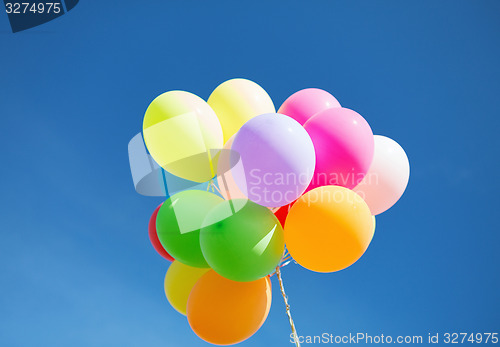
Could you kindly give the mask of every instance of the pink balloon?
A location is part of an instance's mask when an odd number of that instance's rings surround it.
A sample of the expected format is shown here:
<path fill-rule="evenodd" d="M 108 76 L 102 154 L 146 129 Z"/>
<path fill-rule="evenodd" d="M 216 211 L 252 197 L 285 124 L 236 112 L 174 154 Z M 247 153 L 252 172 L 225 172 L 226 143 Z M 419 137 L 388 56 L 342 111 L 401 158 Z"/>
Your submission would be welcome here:
<path fill-rule="evenodd" d="M 353 190 L 361 196 L 369 206 L 372 215 L 377 215 L 385 211 L 394 205 L 402 195 L 405 190 L 409 180 L 410 170 L 409 160 L 403 148 L 396 142 L 388 137 L 375 135 L 375 149 L 373 161 L 368 172 L 360 184 L 356 186 Z"/>
<path fill-rule="evenodd" d="M 352 189 L 363 179 L 371 164 L 374 152 L 374 138 L 371 128 L 364 118 L 356 112 L 346 108 L 332 108 L 322 111 L 305 123 L 304 127 L 309 134 L 314 144 L 316 155 L 316 165 L 313 180 L 307 190 L 326 185 L 337 185 Z"/>
<path fill-rule="evenodd" d="M 313 88 L 309 88 L 298 91 L 285 100 L 285 101 L 281 106 L 278 113 L 286 115 L 293 118 L 301 124 L 304 125 L 306 121 L 319 112 L 329 108 L 340 108 L 341 106 L 337 99 L 327 92 L 321 89 Z"/>

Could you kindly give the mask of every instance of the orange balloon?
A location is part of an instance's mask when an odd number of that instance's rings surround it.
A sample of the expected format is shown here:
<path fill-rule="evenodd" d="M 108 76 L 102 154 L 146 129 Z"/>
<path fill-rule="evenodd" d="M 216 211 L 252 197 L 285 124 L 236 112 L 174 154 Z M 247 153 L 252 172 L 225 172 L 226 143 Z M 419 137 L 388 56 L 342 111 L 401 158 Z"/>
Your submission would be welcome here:
<path fill-rule="evenodd" d="M 210 343 L 220 345 L 227 345 L 239 343 L 251 337 L 262 325 L 266 319 L 270 309 L 272 296 L 271 289 L 271 283 L 268 276 L 252 282 L 237 282 L 224 278 L 211 269 L 199 279 L 190 294 L 187 306 L 187 318 L 192 329 L 200 338 Z"/>
<path fill-rule="evenodd" d="M 286 247 L 295 261 L 307 269 L 318 272 L 332 272 L 344 269 L 356 262 L 367 249 L 374 235 L 374 222 L 369 207 L 360 196 L 351 190 L 340 186 L 323 186 L 312 190 L 303 195 L 291 208 L 287 217 L 284 230 Z"/>

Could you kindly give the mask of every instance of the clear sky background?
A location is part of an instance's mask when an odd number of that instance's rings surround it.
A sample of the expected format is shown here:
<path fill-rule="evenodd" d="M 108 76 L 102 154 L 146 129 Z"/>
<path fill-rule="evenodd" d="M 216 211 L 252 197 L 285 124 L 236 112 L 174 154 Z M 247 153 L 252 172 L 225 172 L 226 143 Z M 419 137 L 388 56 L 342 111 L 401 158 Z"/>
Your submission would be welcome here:
<path fill-rule="evenodd" d="M 368 120 L 375 134 L 390 136 L 404 146 L 411 163 L 410 184 L 398 204 L 378 218 L 375 238 L 363 258 L 344 272 L 320 275 L 291 264 L 282 271 L 299 335 L 358 333 L 408 335 L 451 332 L 500 332 L 500 285 L 499 186 L 500 0 L 342 1 L 82 1 L 71 12 L 47 24 L 22 33 L 12 34 L 5 14 L 0 13 L 0 115 L 1 119 L 0 268 L 0 346 L 206 346 L 190 330 L 186 319 L 171 308 L 163 295 L 163 278 L 169 264 L 154 252 L 147 235 L 147 224 L 151 213 L 161 200 L 135 194 L 127 157 L 127 142 L 140 131 L 145 109 L 155 96 L 172 89 L 188 90 L 206 99 L 218 84 L 235 76 L 254 80 L 266 89 L 278 107 L 293 92 L 308 87 L 323 88 L 336 96 L 342 105 L 356 110 Z M 273 277 L 273 303 L 269 318 L 257 334 L 240 346 L 288 346 L 290 330 L 276 281 Z"/>

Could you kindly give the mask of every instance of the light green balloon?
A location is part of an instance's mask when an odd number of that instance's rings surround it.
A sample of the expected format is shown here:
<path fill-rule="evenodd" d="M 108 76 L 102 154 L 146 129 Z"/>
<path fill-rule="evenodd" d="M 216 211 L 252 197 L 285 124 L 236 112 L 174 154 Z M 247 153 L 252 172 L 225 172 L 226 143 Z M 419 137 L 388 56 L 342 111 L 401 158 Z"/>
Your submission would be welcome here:
<path fill-rule="evenodd" d="M 163 203 L 157 215 L 156 225 L 158 237 L 165 250 L 177 260 L 187 265 L 194 267 L 205 268 L 209 267 L 202 253 L 200 245 L 200 230 L 203 221 L 209 211 L 224 200 L 216 195 L 205 191 L 193 190 L 178 192 Z"/>
<path fill-rule="evenodd" d="M 203 254 L 209 266 L 221 275 L 231 280 L 243 282 L 254 281 L 267 275 L 273 271 L 279 263 L 283 255 L 284 249 L 284 234 L 280 223 L 271 211 L 265 207 L 245 199 L 236 199 L 222 202 L 210 211 L 205 218 L 200 234 L 200 241 Z"/>

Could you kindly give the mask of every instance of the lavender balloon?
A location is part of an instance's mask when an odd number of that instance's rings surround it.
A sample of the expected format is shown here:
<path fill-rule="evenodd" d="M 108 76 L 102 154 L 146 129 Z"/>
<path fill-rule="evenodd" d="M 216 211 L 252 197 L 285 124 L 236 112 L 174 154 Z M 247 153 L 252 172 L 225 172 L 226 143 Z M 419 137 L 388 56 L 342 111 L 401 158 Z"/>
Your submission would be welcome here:
<path fill-rule="evenodd" d="M 307 132 L 297 121 L 285 115 L 274 113 L 258 115 L 246 122 L 237 133 L 231 148 L 235 155 L 237 162 L 232 164 L 232 174 L 236 183 L 240 189 L 251 201 L 267 207 L 277 207 L 286 205 L 300 197 L 308 186 L 312 178 L 315 167 L 315 153 L 313 143 Z"/>

